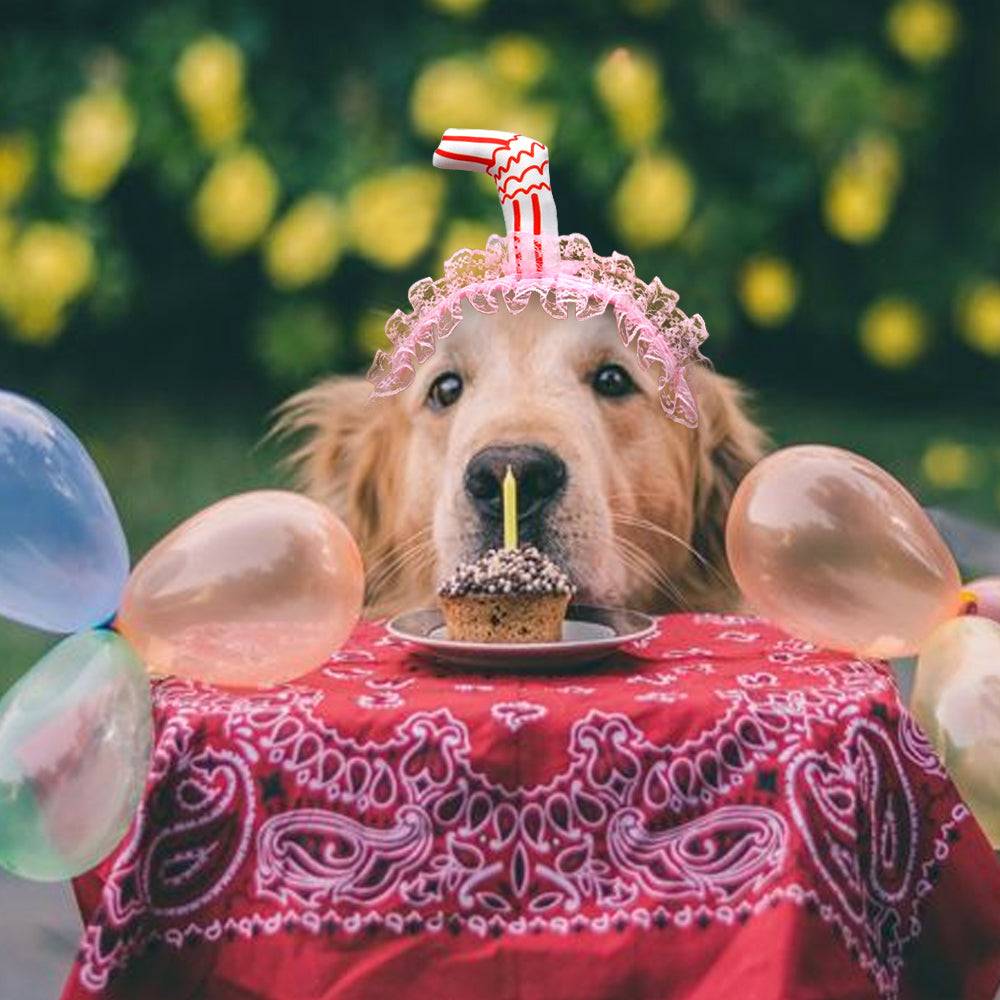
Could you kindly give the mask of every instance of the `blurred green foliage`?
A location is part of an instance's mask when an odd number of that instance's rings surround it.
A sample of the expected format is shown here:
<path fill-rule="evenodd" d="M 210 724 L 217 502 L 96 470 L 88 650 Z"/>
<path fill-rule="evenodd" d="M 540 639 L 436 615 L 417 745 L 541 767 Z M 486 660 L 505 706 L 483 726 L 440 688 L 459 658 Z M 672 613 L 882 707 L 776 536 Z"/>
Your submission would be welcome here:
<path fill-rule="evenodd" d="M 984 0 L 903 0 L 816 5 L 678 0 L 588 0 L 575 4 L 453 0 L 373 3 L 347 16 L 335 5 L 196 0 L 131 5 L 117 0 L 59 0 L 43 5 L 7 0 L 0 39 L 0 256 L 0 324 L 0 367 L 29 381 L 41 371 L 79 371 L 96 358 L 110 380 L 167 388 L 176 380 L 272 393 L 332 367 L 360 367 L 371 353 L 370 337 L 358 333 L 370 312 L 403 306 L 408 283 L 440 267 L 440 248 L 454 219 L 498 228 L 496 196 L 474 177 L 450 175 L 439 183 L 442 203 L 424 178 L 436 134 L 446 125 L 514 128 L 548 141 L 562 229 L 587 233 L 599 250 L 631 252 L 642 275 L 660 274 L 708 324 L 713 360 L 761 385 L 824 386 L 918 400 L 935 393 L 992 404 L 1000 369 L 1000 216 L 999 7 Z M 85 240 L 84 249 L 30 230 L 40 220 L 59 224 Z M 870 310 L 887 296 L 909 312 Z"/>

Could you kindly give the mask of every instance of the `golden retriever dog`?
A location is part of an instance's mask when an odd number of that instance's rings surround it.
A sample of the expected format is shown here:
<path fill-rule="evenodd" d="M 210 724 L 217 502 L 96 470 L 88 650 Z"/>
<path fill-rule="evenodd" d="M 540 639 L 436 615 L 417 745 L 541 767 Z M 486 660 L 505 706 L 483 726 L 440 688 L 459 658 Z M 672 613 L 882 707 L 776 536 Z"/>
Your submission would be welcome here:
<path fill-rule="evenodd" d="M 653 378 L 641 369 L 633 351 L 620 342 L 612 315 L 554 321 L 535 303 L 519 313 L 479 314 L 466 304 L 462 322 L 417 371 L 411 386 L 396 396 L 372 400 L 370 386 L 361 378 L 333 378 L 295 397 L 285 407 L 279 428 L 303 435 L 293 458 L 302 490 L 332 508 L 355 534 L 367 567 L 367 613 L 380 616 L 434 603 L 436 586 L 459 563 L 501 544 L 501 480 L 509 464 L 518 480 L 520 538 L 539 547 L 568 571 L 578 589 L 577 601 L 657 612 L 680 609 L 720 610 L 734 603 L 734 587 L 724 558 L 724 523 L 736 483 L 762 454 L 763 434 L 745 413 L 743 395 L 735 383 L 706 368 L 688 367 L 688 377 L 699 404 L 700 424 L 695 431 L 675 423 L 662 413 Z"/>

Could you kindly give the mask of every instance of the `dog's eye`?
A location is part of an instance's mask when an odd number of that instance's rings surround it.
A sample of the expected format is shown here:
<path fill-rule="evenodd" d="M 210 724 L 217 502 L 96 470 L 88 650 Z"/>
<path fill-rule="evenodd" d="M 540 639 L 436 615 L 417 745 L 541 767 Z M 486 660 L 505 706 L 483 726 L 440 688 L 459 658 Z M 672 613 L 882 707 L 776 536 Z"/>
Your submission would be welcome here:
<path fill-rule="evenodd" d="M 617 398 L 629 395 L 637 391 L 635 383 L 629 375 L 619 364 L 606 364 L 597 370 L 593 377 L 592 384 L 595 391 L 600 395 L 611 398 Z"/>
<path fill-rule="evenodd" d="M 463 381 L 457 373 L 449 371 L 438 376 L 431 385 L 427 397 L 427 402 L 431 409 L 442 410 L 451 406 L 460 398 L 463 388 Z"/>

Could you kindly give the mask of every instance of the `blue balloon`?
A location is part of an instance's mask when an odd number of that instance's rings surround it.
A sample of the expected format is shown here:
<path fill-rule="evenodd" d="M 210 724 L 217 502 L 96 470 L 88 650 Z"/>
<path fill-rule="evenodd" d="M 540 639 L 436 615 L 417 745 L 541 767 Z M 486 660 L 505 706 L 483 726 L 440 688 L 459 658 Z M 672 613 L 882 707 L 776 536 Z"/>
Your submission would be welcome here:
<path fill-rule="evenodd" d="M 129 553 L 117 512 L 96 466 L 78 439 L 59 419 L 38 404 L 14 394 L 0 390 L 0 615 L 49 632 L 71 633 L 104 623 L 116 612 L 129 571 Z"/>

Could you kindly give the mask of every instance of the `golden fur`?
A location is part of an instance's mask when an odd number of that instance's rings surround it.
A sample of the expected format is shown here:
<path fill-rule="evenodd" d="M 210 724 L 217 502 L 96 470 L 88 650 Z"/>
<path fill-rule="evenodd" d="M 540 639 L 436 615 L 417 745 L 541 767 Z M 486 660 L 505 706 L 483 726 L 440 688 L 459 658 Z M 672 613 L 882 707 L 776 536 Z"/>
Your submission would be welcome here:
<path fill-rule="evenodd" d="M 368 612 L 375 616 L 433 603 L 436 584 L 461 560 L 475 556 L 485 545 L 462 484 L 466 464 L 477 451 L 494 443 L 542 445 L 560 455 L 569 470 L 567 487 L 549 514 L 546 548 L 570 573 L 587 603 L 620 604 L 653 612 L 675 609 L 718 610 L 733 604 L 733 584 L 724 559 L 724 522 L 738 480 L 761 455 L 765 437 L 746 414 L 741 388 L 704 367 L 688 372 L 700 409 L 700 426 L 693 432 L 668 419 L 661 410 L 652 377 L 639 368 L 634 352 L 620 344 L 612 316 L 555 321 L 534 305 L 515 317 L 504 311 L 486 317 L 467 308 L 462 323 L 418 371 L 411 387 L 394 397 L 370 401 L 370 387 L 360 378 L 331 378 L 293 398 L 284 408 L 278 428 L 303 436 L 292 458 L 302 490 L 340 514 L 356 537 L 366 563 Z M 599 396 L 590 385 L 594 370 L 608 363 L 624 367 L 640 391 L 618 400 Z M 466 386 L 457 404 L 437 413 L 425 403 L 430 385 L 446 370 L 460 373 Z"/>

